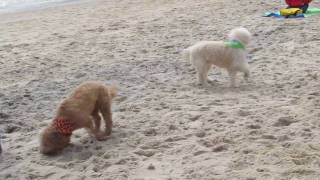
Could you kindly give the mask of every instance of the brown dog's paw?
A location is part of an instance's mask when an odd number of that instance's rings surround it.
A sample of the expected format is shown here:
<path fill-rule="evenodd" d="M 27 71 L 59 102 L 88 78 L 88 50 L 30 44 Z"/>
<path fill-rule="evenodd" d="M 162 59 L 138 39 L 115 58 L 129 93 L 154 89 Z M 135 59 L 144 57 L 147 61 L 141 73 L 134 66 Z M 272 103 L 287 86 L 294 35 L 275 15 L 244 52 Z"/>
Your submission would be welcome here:
<path fill-rule="evenodd" d="M 106 129 L 105 132 L 106 135 L 109 136 L 111 135 L 112 130 L 108 129 Z"/>
<path fill-rule="evenodd" d="M 106 133 L 102 132 L 100 132 L 95 135 L 95 136 L 98 141 L 103 141 L 107 140 L 108 136 L 107 137 Z"/>

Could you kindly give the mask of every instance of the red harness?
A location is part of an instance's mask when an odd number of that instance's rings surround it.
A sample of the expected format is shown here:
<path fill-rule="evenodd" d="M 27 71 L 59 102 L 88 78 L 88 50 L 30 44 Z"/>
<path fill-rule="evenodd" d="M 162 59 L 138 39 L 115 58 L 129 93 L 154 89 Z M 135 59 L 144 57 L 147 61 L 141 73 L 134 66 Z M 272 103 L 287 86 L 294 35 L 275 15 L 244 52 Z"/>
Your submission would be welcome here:
<path fill-rule="evenodd" d="M 67 119 L 63 118 L 56 118 L 53 123 L 54 127 L 57 131 L 63 135 L 67 136 L 71 136 L 73 131 L 75 130 L 75 126 L 74 123 L 73 123 Z"/>

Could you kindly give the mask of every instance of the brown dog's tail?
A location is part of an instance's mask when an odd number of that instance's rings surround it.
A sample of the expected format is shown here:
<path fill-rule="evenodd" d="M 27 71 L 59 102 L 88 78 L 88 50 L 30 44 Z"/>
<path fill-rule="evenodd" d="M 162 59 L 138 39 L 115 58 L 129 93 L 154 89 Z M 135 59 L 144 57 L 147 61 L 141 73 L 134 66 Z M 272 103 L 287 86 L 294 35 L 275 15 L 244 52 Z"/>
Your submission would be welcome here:
<path fill-rule="evenodd" d="M 114 98 L 116 95 L 117 97 L 118 91 L 117 87 L 113 86 L 109 86 L 109 87 L 108 91 L 110 96 L 112 97 L 110 98 Z"/>

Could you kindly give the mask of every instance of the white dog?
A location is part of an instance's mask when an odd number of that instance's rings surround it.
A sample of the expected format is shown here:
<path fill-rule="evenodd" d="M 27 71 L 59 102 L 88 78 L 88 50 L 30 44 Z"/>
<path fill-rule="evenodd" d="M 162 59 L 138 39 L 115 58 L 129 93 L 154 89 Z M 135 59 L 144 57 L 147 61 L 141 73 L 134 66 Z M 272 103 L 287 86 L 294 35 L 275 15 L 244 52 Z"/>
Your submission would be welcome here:
<path fill-rule="evenodd" d="M 231 79 L 231 87 L 237 86 L 235 80 L 237 72 L 243 72 L 246 80 L 248 79 L 250 73 L 248 63 L 246 59 L 247 54 L 245 48 L 249 43 L 251 36 L 250 32 L 244 28 L 236 28 L 231 31 L 229 35 L 229 40 L 225 42 L 221 41 L 203 41 L 199 42 L 192 46 L 184 50 L 183 55 L 184 53 L 185 58 L 189 60 L 195 67 L 197 71 L 199 83 L 204 86 L 208 86 L 208 79 L 207 77 L 209 69 L 214 65 L 223 68 L 227 70 Z"/>

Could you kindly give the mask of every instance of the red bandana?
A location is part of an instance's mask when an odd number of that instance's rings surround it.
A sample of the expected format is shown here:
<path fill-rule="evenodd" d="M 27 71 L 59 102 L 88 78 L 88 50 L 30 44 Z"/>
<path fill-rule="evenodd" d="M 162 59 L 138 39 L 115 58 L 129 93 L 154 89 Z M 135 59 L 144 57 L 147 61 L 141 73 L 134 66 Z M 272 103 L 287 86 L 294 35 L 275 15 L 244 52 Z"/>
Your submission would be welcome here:
<path fill-rule="evenodd" d="M 72 132 L 75 130 L 74 123 L 73 123 L 68 120 L 64 118 L 55 118 L 53 126 L 54 124 L 55 130 L 56 128 L 58 132 L 66 136 L 71 136 Z"/>

